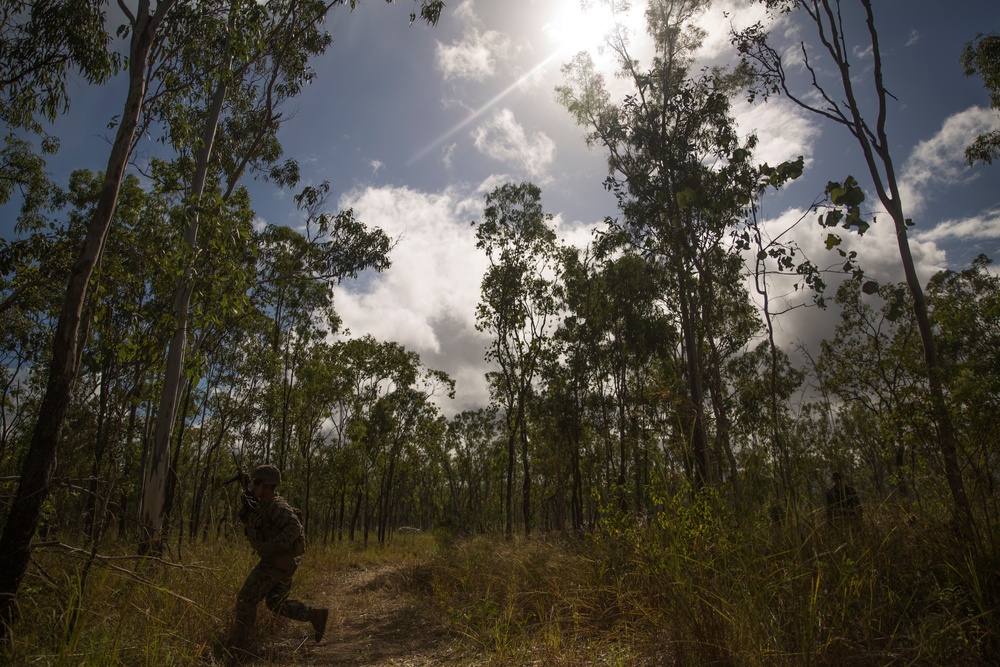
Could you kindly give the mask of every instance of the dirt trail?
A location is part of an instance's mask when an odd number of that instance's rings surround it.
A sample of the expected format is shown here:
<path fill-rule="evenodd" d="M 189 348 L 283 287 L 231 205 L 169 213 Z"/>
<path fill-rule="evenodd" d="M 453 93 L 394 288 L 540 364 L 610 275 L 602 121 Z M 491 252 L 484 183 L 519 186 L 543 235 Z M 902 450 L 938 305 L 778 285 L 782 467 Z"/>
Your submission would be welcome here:
<path fill-rule="evenodd" d="M 462 659 L 455 650 L 455 643 L 438 611 L 433 608 L 429 568 L 424 565 L 393 563 L 370 567 L 352 566 L 349 570 L 337 572 L 319 583 L 319 590 L 309 597 L 315 600 L 327 600 L 330 606 L 330 618 L 324 640 L 316 645 L 307 633 L 307 625 L 280 621 L 281 628 L 275 628 L 259 664 L 282 665 L 327 665 L 341 667 L 423 667 L 433 665 L 468 665 L 475 664 Z M 267 636 L 268 629 L 262 629 L 262 635 Z M 269 615 L 264 610 L 259 619 Z"/>

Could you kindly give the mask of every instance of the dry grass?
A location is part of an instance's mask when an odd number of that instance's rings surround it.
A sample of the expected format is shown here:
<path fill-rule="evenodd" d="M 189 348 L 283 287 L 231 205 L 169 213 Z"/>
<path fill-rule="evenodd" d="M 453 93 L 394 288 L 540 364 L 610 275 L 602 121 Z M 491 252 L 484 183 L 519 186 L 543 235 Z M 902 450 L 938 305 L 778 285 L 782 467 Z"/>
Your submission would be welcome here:
<path fill-rule="evenodd" d="M 997 652 L 1000 575 L 993 557 L 966 553 L 944 524 L 905 518 L 888 508 L 876 508 L 862 525 L 830 526 L 814 514 L 777 520 L 728 513 L 706 498 L 698 503 L 666 502 L 659 517 L 639 522 L 627 516 L 610 517 L 597 532 L 581 536 L 535 535 L 530 540 L 493 538 L 437 539 L 429 535 L 398 535 L 392 547 L 361 549 L 349 544 L 311 548 L 296 577 L 293 596 L 336 608 L 341 619 L 325 645 L 301 647 L 303 633 L 290 622 L 261 613 L 264 654 L 256 664 L 445 664 L 470 666 L 697 665 L 986 665 Z M 189 546 L 178 565 L 124 559 L 95 562 L 80 596 L 85 554 L 40 548 L 20 593 L 21 619 L 1 663 L 19 665 L 208 665 L 221 663 L 218 641 L 228 626 L 235 594 L 254 561 L 248 549 L 237 541 Z M 133 544 L 105 546 L 104 556 L 128 556 Z M 365 637 L 377 637 L 379 651 L 365 649 Z"/>
<path fill-rule="evenodd" d="M 778 523 L 726 515 L 710 504 L 671 508 L 660 521 L 634 522 L 625 517 L 609 520 L 602 531 L 576 540 L 541 539 L 505 541 L 482 538 L 458 543 L 438 559 L 434 589 L 454 624 L 468 640 L 502 664 L 799 665 L 988 665 L 997 648 L 1000 574 L 990 559 L 965 556 L 944 525 L 907 523 L 885 509 L 862 524 L 832 527 L 814 515 L 790 517 Z"/>

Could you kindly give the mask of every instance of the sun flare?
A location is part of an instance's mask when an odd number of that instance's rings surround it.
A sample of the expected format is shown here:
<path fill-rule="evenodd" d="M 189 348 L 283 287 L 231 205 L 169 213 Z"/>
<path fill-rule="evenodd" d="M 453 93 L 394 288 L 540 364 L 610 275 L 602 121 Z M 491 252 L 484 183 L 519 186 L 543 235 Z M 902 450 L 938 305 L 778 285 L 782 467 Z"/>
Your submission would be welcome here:
<path fill-rule="evenodd" d="M 558 52 L 573 54 L 583 51 L 595 52 L 605 41 L 614 26 L 614 17 L 605 4 L 595 0 L 554 0 L 548 21 L 543 25 L 543 30 Z"/>

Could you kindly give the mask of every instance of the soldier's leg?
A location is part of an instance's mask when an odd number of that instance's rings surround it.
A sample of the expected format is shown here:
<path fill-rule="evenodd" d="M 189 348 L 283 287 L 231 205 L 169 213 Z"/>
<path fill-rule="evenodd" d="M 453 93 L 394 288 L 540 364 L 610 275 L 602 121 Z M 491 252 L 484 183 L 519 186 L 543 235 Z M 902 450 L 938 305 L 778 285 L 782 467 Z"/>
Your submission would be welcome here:
<path fill-rule="evenodd" d="M 267 606 L 272 612 L 297 621 L 309 621 L 310 607 L 299 601 L 289 598 L 292 581 L 291 576 L 282 576 L 276 580 L 266 593 L 264 599 Z"/>
<path fill-rule="evenodd" d="M 229 639 L 229 645 L 238 645 L 244 641 L 253 627 L 255 620 L 257 607 L 261 601 L 272 587 L 274 579 L 263 566 L 259 563 L 248 575 L 237 597 L 234 623 Z"/>
<path fill-rule="evenodd" d="M 328 609 L 311 607 L 301 602 L 288 597 L 291 587 L 293 571 L 287 575 L 279 578 L 267 593 L 265 600 L 267 605 L 273 612 L 294 620 L 308 622 L 313 626 L 315 642 L 319 642 L 323 638 L 328 620 Z"/>

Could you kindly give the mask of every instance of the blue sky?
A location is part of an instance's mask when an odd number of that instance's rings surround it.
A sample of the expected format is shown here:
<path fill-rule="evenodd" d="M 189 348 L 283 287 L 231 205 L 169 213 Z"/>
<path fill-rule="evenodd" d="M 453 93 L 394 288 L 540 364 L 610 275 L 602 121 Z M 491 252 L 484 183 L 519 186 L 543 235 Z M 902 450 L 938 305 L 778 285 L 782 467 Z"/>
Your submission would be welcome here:
<path fill-rule="evenodd" d="M 301 162 L 304 185 L 329 180 L 340 208 L 353 207 L 359 218 L 398 239 L 392 270 L 337 288 L 337 307 L 354 336 L 366 333 L 400 342 L 420 354 L 425 364 L 448 371 L 458 383 L 456 400 L 443 408 L 448 413 L 486 403 L 483 356 L 486 339 L 473 325 L 485 258 L 476 250 L 470 221 L 481 218 L 483 195 L 502 182 L 530 180 L 541 186 L 545 206 L 565 242 L 585 244 L 592 229 L 617 211 L 601 184 L 606 175 L 604 152 L 584 146 L 584 132 L 555 101 L 554 87 L 562 82 L 560 67 L 578 48 L 596 49 L 604 19 L 581 10 L 578 0 L 450 0 L 437 27 L 407 24 L 412 3 L 363 0 L 354 11 L 338 6 L 327 21 L 335 42 L 316 64 L 317 78 L 293 104 L 281 137 L 287 155 Z M 959 60 L 962 46 L 977 34 L 1000 30 L 1000 5 L 994 0 L 880 0 L 875 3 L 888 88 L 894 96 L 887 127 L 914 227 L 913 252 L 925 279 L 941 268 L 964 268 L 978 252 L 1000 260 L 1000 165 L 965 168 L 961 152 L 978 132 L 1000 126 L 979 79 L 963 77 Z M 802 216 L 827 182 L 853 174 L 867 187 L 860 151 L 845 130 L 806 114 L 781 99 L 753 107 L 739 100 L 733 108 L 742 130 L 760 135 L 759 159 L 772 163 L 805 155 L 808 169 L 801 179 L 765 202 L 765 214 L 777 226 Z M 120 82 L 103 89 L 75 88 L 71 113 L 54 127 L 64 146 L 51 168 L 57 176 L 77 167 L 102 168 L 106 158 L 105 127 L 123 94 Z M 701 23 L 710 33 L 697 59 L 705 65 L 731 61 L 734 55 L 728 41 L 729 21 L 741 26 L 763 17 L 745 2 L 719 1 Z M 848 240 L 860 252 L 861 265 L 882 281 L 902 279 L 891 227 L 880 222 L 862 240 Z M 291 194 L 264 183 L 250 186 L 261 221 L 298 226 Z M 788 316 L 780 328 L 784 343 L 812 345 L 836 325 L 835 313 Z M 822 265 L 824 232 L 810 220 L 797 231 L 798 243 Z M 852 68 L 861 81 L 870 70 L 871 56 L 858 46 Z M 644 57 L 642 26 L 636 22 L 636 54 Z M 776 30 L 795 38 L 796 25 L 783 23 Z"/>

